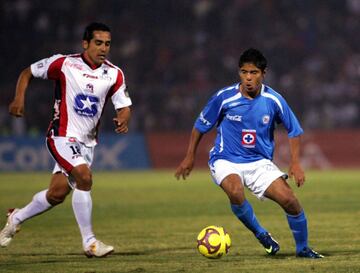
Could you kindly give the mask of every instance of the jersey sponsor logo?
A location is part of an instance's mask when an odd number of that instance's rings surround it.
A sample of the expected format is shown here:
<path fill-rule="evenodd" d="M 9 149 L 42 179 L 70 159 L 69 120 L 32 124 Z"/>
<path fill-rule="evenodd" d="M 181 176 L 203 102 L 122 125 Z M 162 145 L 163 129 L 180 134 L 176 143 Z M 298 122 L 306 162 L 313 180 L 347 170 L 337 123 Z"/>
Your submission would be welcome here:
<path fill-rule="evenodd" d="M 241 122 L 242 120 L 242 116 L 238 115 L 234 115 L 226 114 L 226 118 L 232 121 L 236 121 Z"/>
<path fill-rule="evenodd" d="M 270 116 L 268 115 L 264 115 L 262 118 L 263 125 L 264 124 L 268 124 L 270 120 Z"/>
<path fill-rule="evenodd" d="M 78 94 L 75 98 L 75 102 L 74 109 L 77 114 L 81 116 L 92 117 L 94 117 L 98 112 L 98 108 L 97 104 L 99 103 L 99 98 L 95 96 L 88 95 L 82 94 Z"/>
<path fill-rule="evenodd" d="M 98 79 L 98 77 L 96 76 L 84 73 L 83 72 L 83 77 L 88 78 L 94 79 Z"/>
<path fill-rule="evenodd" d="M 245 147 L 249 148 L 253 148 L 255 147 L 256 139 L 256 130 L 250 129 L 242 129 L 242 145 Z"/>

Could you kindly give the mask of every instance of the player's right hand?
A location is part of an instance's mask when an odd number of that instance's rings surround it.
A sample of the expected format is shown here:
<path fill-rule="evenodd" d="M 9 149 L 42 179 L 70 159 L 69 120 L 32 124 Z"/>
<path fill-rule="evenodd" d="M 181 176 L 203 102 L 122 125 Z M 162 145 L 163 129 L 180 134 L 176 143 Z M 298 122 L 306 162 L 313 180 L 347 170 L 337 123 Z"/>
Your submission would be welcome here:
<path fill-rule="evenodd" d="M 22 117 L 24 114 L 24 103 L 18 100 L 15 99 L 10 103 L 9 108 L 9 114 L 16 117 Z"/>
<path fill-rule="evenodd" d="M 193 168 L 194 164 L 194 160 L 186 157 L 181 163 L 176 170 L 175 175 L 178 181 L 179 180 L 181 176 L 184 181 L 190 174 Z"/>

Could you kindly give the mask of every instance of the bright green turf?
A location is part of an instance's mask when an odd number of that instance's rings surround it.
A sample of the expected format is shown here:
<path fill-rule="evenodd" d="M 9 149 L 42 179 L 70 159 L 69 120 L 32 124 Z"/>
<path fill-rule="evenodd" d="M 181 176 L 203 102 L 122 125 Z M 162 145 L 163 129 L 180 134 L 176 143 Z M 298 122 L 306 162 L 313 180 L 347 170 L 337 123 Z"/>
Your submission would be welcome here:
<path fill-rule="evenodd" d="M 114 245 L 116 249 L 115 254 L 104 259 L 87 259 L 82 253 L 80 235 L 72 212 L 70 198 L 62 205 L 45 214 L 24 223 L 21 231 L 9 247 L 0 249 L 0 272 L 37 272 L 83 272 L 221 272 L 272 272 L 281 273 L 322 272 L 331 273 L 360 272 L 360 171 L 327 171 L 307 173 L 307 184 L 301 189 L 293 187 L 307 213 L 310 244 L 318 251 L 326 255 L 325 259 L 315 261 L 294 258 L 294 244 L 285 216 L 279 207 L 270 201 L 260 202 L 247 193 L 261 223 L 271 232 L 281 245 L 281 251 L 274 257 L 266 256 L 264 250 L 254 238 L 231 213 L 226 197 L 219 188 L 212 183 L 207 171 L 195 170 L 190 178 L 184 182 L 179 182 L 174 179 L 172 172 L 129 172 L 95 173 L 93 193 L 93 215 L 94 229 L 99 239 Z M 4 212 L 8 207 L 25 205 L 31 198 L 33 194 L 47 186 L 50 175 L 35 173 L 1 173 L 0 178 L 0 212 Z M 233 244 L 228 255 L 218 260 L 208 260 L 196 252 L 196 234 L 204 227 L 211 224 L 224 226 L 230 234 Z M 5 222 L 5 217 L 0 217 L 1 228 Z"/>

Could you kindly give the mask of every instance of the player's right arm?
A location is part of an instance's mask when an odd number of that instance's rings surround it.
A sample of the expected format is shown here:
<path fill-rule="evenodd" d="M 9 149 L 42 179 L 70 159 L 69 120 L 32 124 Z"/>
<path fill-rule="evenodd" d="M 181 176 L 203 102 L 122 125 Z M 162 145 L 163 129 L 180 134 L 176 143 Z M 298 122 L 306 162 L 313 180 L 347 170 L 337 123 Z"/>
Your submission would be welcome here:
<path fill-rule="evenodd" d="M 175 176 L 178 180 L 181 176 L 184 180 L 188 176 L 192 170 L 193 169 L 196 155 L 197 148 L 200 142 L 203 135 L 203 134 L 194 127 L 192 130 L 188 147 L 187 152 L 185 157 L 177 168 L 175 174 Z"/>
<path fill-rule="evenodd" d="M 19 117 L 23 117 L 24 113 L 25 94 L 31 80 L 35 77 L 36 78 L 49 79 L 55 80 L 59 78 L 60 73 L 62 64 L 65 58 L 66 57 L 60 54 L 56 54 L 49 58 L 46 58 L 39 61 L 24 69 L 20 74 L 17 82 L 15 96 L 13 100 L 9 106 L 9 113 L 14 116 Z"/>
<path fill-rule="evenodd" d="M 9 108 L 9 113 L 14 116 L 17 117 L 22 117 L 24 113 L 25 94 L 29 84 L 33 77 L 30 67 L 26 67 L 20 74 L 17 82 L 15 96 L 12 102 L 10 103 Z"/>
<path fill-rule="evenodd" d="M 210 131 L 215 125 L 218 121 L 219 116 L 222 104 L 222 97 L 217 94 L 211 97 L 207 104 L 196 120 L 194 126 L 192 130 L 188 147 L 187 152 L 185 157 L 176 170 L 175 176 L 178 180 L 181 176 L 184 180 L 188 176 L 193 169 L 196 155 L 197 148 L 203 135 Z"/>

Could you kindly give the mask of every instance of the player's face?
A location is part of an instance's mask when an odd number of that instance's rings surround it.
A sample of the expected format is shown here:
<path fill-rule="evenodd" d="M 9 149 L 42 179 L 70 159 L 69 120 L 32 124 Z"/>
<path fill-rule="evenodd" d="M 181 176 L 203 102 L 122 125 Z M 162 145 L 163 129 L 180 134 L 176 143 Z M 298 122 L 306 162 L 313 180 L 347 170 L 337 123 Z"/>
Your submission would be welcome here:
<path fill-rule="evenodd" d="M 252 63 L 245 63 L 239 70 L 239 74 L 241 82 L 241 91 L 244 92 L 251 94 L 256 94 L 260 91 L 262 82 L 263 82 L 264 76 L 265 73 L 263 72 L 257 67 Z"/>
<path fill-rule="evenodd" d="M 83 43 L 84 53 L 93 64 L 97 65 L 101 65 L 105 60 L 110 50 L 111 39 L 111 35 L 110 32 L 104 31 L 94 31 L 93 34 L 93 38 L 89 41 L 91 42 L 85 41 L 83 41 Z"/>

